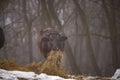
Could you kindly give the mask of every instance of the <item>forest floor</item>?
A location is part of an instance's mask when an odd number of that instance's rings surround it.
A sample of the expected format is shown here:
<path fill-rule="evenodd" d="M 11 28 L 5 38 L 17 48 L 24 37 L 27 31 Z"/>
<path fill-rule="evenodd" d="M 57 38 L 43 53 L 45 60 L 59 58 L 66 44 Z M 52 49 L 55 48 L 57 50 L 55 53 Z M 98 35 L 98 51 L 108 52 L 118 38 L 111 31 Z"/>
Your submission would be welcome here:
<path fill-rule="evenodd" d="M 44 73 L 37 74 L 33 72 L 19 71 L 15 70 L 11 71 L 0 69 L 0 80 L 111 80 L 108 78 L 95 77 L 89 76 L 75 76 L 71 75 L 71 77 L 69 74 L 69 77 L 65 78 L 58 76 L 52 75 L 48 75 Z"/>
<path fill-rule="evenodd" d="M 77 75 L 79 76 L 71 75 L 69 74 L 71 73 L 64 71 L 66 70 L 61 69 L 61 52 L 56 52 L 58 53 L 52 52 L 51 52 L 47 59 L 44 63 L 42 62 L 34 62 L 25 66 L 20 66 L 14 61 L 8 60 L 4 60 L 0 61 L 0 80 L 111 80 L 111 78 L 104 77 L 100 77 L 94 76 L 96 77 L 91 76 Z M 11 76 L 10 77 L 8 76 L 3 76 L 6 74 L 7 75 L 11 74 Z M 7 79 L 5 78 L 11 78 L 12 75 L 14 79 Z M 5 71 L 5 74 L 4 73 Z"/>

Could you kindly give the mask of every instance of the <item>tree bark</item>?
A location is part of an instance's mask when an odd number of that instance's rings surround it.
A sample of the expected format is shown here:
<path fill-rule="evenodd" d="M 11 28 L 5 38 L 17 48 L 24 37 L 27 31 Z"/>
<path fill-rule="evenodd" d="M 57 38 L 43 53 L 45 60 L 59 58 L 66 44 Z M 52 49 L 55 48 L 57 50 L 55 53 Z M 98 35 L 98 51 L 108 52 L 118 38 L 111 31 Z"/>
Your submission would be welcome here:
<path fill-rule="evenodd" d="M 118 59 L 117 55 L 118 57 L 117 52 L 117 41 L 116 43 L 117 39 L 117 29 L 115 23 L 115 12 L 113 0 L 110 0 L 110 6 L 107 6 L 106 1 L 104 0 L 102 0 L 103 8 L 105 12 L 107 19 L 109 27 L 110 34 L 111 38 L 110 36 L 112 47 L 112 60 L 113 70 L 112 68 L 113 72 L 112 75 L 118 67 L 119 61 L 118 63 Z M 109 13 L 108 7 L 110 7 L 110 11 Z"/>
<path fill-rule="evenodd" d="M 48 10 L 46 0 L 40 0 L 42 8 L 42 13 L 44 21 L 45 22 L 47 22 L 47 25 L 44 27 L 52 27 L 52 24 L 50 16 Z"/>
<path fill-rule="evenodd" d="M 27 30 L 28 34 L 28 47 L 29 51 L 28 49 L 29 57 L 29 62 L 32 63 L 33 61 L 33 57 L 32 44 L 32 30 L 31 32 L 32 28 L 32 21 L 34 21 L 30 19 L 29 21 L 28 18 L 27 13 L 26 0 L 23 0 L 23 7 L 24 19 L 26 23 Z"/>
<path fill-rule="evenodd" d="M 79 69 L 77 65 L 73 56 L 72 50 L 68 41 L 66 41 L 66 44 L 67 48 L 65 49 L 65 53 L 67 57 L 69 62 L 70 62 L 70 65 L 69 68 L 70 66 L 72 70 L 71 71 L 75 74 L 79 74 L 79 72 L 80 74 Z M 64 33 L 63 29 L 63 25 L 62 27 L 61 23 L 56 14 L 55 9 L 54 9 L 52 0 L 47 0 L 48 2 L 48 6 L 50 14 L 53 19 L 57 25 L 58 29 L 59 30 Z"/>
<path fill-rule="evenodd" d="M 8 4 L 9 2 L 9 0 L 0 0 L 0 15 L 1 13 L 5 8 Z"/>
<path fill-rule="evenodd" d="M 87 54 L 89 55 L 91 60 L 91 64 L 93 65 L 94 71 L 95 73 L 96 71 L 95 75 L 101 75 L 101 72 L 97 63 L 97 61 L 95 57 L 92 45 L 90 36 L 89 29 L 86 16 L 84 12 L 81 8 L 77 0 L 73 0 L 73 2 L 75 5 L 76 9 L 77 9 L 81 19 L 82 24 L 86 33 L 86 39 L 87 37 L 86 41 L 86 45 L 89 53 Z"/>

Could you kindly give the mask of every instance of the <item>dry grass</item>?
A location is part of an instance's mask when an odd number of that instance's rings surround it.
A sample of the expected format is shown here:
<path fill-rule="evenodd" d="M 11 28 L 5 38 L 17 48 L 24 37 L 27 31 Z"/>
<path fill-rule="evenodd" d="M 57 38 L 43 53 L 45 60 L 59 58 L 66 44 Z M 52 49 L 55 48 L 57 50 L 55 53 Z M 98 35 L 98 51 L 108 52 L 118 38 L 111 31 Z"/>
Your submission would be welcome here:
<path fill-rule="evenodd" d="M 38 74 L 40 73 L 39 68 L 41 68 L 42 64 L 42 62 L 34 62 L 30 64 L 28 64 L 25 66 L 23 67 L 29 70 L 30 71 L 32 71 Z"/>
<path fill-rule="evenodd" d="M 40 73 L 45 73 L 51 75 L 57 75 L 63 77 L 68 77 L 68 73 L 61 68 L 61 64 L 62 66 L 61 62 L 62 52 L 60 51 L 51 51 L 48 57 L 45 62 L 34 62 L 30 64 L 26 64 L 28 65 L 22 67 L 18 65 L 15 61 L 11 60 L 4 60 L 0 61 L 0 68 L 2 69 L 11 70 L 15 70 L 28 71 L 32 71 L 39 74 Z"/>
<path fill-rule="evenodd" d="M 81 80 L 85 79 L 87 80 L 88 77 L 86 76 L 81 75 L 77 76 L 72 77 L 74 76 L 69 76 L 67 75 L 71 75 L 63 69 L 62 68 L 61 69 L 62 65 L 61 61 L 62 53 L 63 52 L 59 51 L 54 52 L 56 51 L 51 51 L 48 57 L 45 62 L 34 62 L 30 64 L 26 64 L 28 65 L 22 67 L 18 65 L 15 61 L 11 60 L 4 60 L 0 61 L 0 68 L 2 69 L 11 70 L 15 70 L 28 71 L 32 71 L 39 74 L 40 73 L 45 73 L 51 75 L 55 75 L 60 76 L 66 78 L 66 77 L 73 78 L 77 80 Z M 110 80 L 109 78 L 97 77 L 96 78 L 92 78 L 89 80 Z"/>
<path fill-rule="evenodd" d="M 0 67 L 1 69 L 12 70 L 18 69 L 19 65 L 13 60 L 3 60 L 1 61 L 0 59 Z"/>
<path fill-rule="evenodd" d="M 40 70 L 41 73 L 46 73 L 52 75 L 58 75 L 64 77 L 68 77 L 68 73 L 64 70 L 61 68 L 61 64 L 62 66 L 61 62 L 62 52 L 60 51 L 56 51 L 58 52 L 51 51 L 50 54 L 47 59 L 41 67 Z"/>

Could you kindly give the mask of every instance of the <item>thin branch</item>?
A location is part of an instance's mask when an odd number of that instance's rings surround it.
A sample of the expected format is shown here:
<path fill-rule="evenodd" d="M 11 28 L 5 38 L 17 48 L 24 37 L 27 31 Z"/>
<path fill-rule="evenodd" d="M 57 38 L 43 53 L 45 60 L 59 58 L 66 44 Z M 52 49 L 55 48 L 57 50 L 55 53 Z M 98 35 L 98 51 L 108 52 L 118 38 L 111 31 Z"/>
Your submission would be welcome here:
<path fill-rule="evenodd" d="M 73 13 L 74 15 L 74 9 L 70 15 L 69 15 L 64 24 L 63 27 L 65 27 L 69 21 L 70 20 L 71 20 Z"/>
<path fill-rule="evenodd" d="M 100 37 L 106 39 L 111 39 L 111 37 L 110 36 L 106 36 L 101 34 L 94 33 L 90 33 L 91 37 L 92 36 Z M 80 37 L 87 36 L 87 34 L 79 34 L 75 35 L 77 34 L 71 34 L 73 35 L 68 35 L 68 37 L 79 36 Z"/>

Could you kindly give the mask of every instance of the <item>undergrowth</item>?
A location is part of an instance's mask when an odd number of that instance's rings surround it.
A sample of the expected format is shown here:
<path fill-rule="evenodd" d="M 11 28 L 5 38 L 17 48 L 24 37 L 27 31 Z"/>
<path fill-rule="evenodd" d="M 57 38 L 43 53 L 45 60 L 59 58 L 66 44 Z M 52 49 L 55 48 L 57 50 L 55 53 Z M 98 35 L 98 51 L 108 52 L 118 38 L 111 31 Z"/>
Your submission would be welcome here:
<path fill-rule="evenodd" d="M 51 75 L 55 75 L 63 77 L 68 77 L 68 75 L 69 73 L 62 69 L 61 66 L 61 60 L 62 52 L 60 51 L 54 52 L 56 51 L 51 51 L 48 57 L 45 61 L 46 62 L 34 62 L 30 64 L 24 65 L 26 66 L 21 66 L 16 63 L 15 61 L 11 60 L 1 60 L 0 63 L 0 68 L 2 69 L 11 70 L 15 70 L 28 71 L 32 71 L 38 74 L 43 73 L 45 73 Z"/>
<path fill-rule="evenodd" d="M 19 68 L 19 65 L 13 60 L 0 60 L 0 68 L 2 69 L 11 70 L 15 70 Z"/>
<path fill-rule="evenodd" d="M 51 51 L 48 57 L 45 61 L 46 62 L 34 62 L 30 64 L 24 65 L 26 66 L 21 66 L 17 64 L 14 60 L 0 60 L 0 69 L 13 70 L 28 71 L 32 71 L 38 74 L 43 73 L 47 73 L 45 74 L 60 76 L 66 78 L 73 78 L 77 80 L 83 80 L 83 78 L 87 78 L 87 76 L 85 76 L 81 75 L 77 76 L 72 77 L 74 76 L 70 76 L 70 74 L 62 68 L 61 58 L 62 54 L 62 52 L 60 51 L 54 52 L 56 51 Z M 89 79 L 92 80 L 110 80 L 109 78 L 97 77 L 93 79 Z"/>

